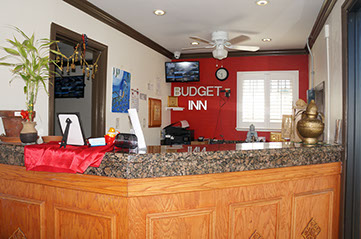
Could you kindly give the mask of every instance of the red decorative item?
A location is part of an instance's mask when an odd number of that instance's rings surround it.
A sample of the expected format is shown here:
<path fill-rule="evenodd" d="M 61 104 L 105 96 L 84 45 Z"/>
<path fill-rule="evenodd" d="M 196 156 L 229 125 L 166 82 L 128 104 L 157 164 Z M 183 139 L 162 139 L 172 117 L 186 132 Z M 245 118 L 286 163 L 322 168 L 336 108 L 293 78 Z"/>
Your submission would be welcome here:
<path fill-rule="evenodd" d="M 110 145 L 114 143 L 115 139 L 116 138 L 108 135 L 105 135 L 104 137 L 107 145 Z"/>
<path fill-rule="evenodd" d="M 109 151 L 113 150 L 113 146 L 110 145 L 94 147 L 84 146 L 76 146 L 68 145 L 66 149 L 62 148 L 59 148 L 59 144 L 56 142 L 52 142 L 47 144 L 43 144 L 29 145 L 24 147 L 24 156 L 25 166 L 27 170 L 38 171 L 58 172 L 75 173 L 83 173 L 89 167 L 99 167 L 103 158 L 105 153 Z"/>
<path fill-rule="evenodd" d="M 21 117 L 27 121 L 30 121 L 30 119 L 29 111 L 27 111 L 21 110 Z M 35 112 L 33 111 L 31 114 L 32 118 L 31 116 L 32 120 L 31 121 L 33 121 L 35 116 Z"/>

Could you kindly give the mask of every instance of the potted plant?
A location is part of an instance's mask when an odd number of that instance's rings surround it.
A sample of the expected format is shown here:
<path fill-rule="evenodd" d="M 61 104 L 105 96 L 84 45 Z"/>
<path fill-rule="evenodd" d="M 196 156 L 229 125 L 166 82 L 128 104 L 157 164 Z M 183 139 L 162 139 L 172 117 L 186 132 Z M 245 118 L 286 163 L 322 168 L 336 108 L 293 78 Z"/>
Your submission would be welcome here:
<path fill-rule="evenodd" d="M 17 37 L 5 40 L 10 44 L 10 47 L 0 47 L 1 49 L 5 51 L 6 55 L 0 58 L 0 65 L 5 66 L 10 68 L 13 74 L 13 78 L 10 80 L 10 84 L 14 79 L 18 78 L 23 80 L 25 84 L 24 89 L 24 93 L 26 96 L 26 110 L 21 111 L 21 115 L 24 120 L 23 122 L 23 128 L 20 133 L 20 140 L 24 143 L 29 143 L 36 142 L 38 136 L 35 127 L 36 123 L 34 121 L 35 113 L 34 108 L 37 98 L 38 92 L 40 87 L 43 87 L 47 94 L 48 94 L 46 83 L 49 78 L 51 73 L 50 71 L 49 64 L 52 63 L 56 65 L 55 61 L 50 58 L 50 51 L 58 55 L 62 55 L 61 53 L 50 49 L 50 46 L 56 42 L 48 39 L 35 40 L 34 34 L 30 37 L 18 28 L 14 26 L 14 30 L 23 38 L 20 42 Z"/>

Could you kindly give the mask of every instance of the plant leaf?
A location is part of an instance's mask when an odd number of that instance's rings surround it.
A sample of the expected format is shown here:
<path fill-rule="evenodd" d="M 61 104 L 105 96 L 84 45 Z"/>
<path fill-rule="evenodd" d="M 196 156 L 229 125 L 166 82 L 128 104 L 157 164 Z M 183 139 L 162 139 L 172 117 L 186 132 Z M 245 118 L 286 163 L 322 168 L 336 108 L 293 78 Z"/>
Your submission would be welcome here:
<path fill-rule="evenodd" d="M 12 57 L 8 55 L 5 56 L 0 58 L 0 62 L 1 61 L 7 58 Z"/>
<path fill-rule="evenodd" d="M 15 66 L 15 64 L 3 62 L 0 62 L 0 65 L 7 66 Z"/>
<path fill-rule="evenodd" d="M 21 55 L 22 56 L 25 58 L 27 58 L 27 54 L 25 50 L 23 45 L 20 45 L 18 48 L 19 52 Z"/>
<path fill-rule="evenodd" d="M 15 41 L 13 41 L 9 39 L 5 40 L 11 44 L 16 47 L 20 45 L 20 43 Z"/>
<path fill-rule="evenodd" d="M 29 76 L 27 76 L 23 74 L 20 73 L 20 75 L 23 79 L 25 82 L 29 82 Z"/>
<path fill-rule="evenodd" d="M 19 52 L 14 49 L 10 48 L 3 47 L 3 48 L 6 52 L 10 54 L 19 56 L 20 55 Z"/>
<path fill-rule="evenodd" d="M 33 33 L 29 41 L 32 46 L 34 45 L 34 39 L 35 37 Z"/>
<path fill-rule="evenodd" d="M 22 35 L 23 35 L 23 37 L 29 40 L 29 37 L 21 30 L 17 27 L 14 27 L 14 29 Z"/>
<path fill-rule="evenodd" d="M 23 65 L 18 65 L 13 69 L 13 73 L 17 73 L 18 72 L 22 69 L 23 69 Z"/>
<path fill-rule="evenodd" d="M 62 53 L 55 50 L 50 49 L 51 52 L 57 55 L 58 55 L 62 56 L 66 58 L 65 55 L 62 54 Z"/>

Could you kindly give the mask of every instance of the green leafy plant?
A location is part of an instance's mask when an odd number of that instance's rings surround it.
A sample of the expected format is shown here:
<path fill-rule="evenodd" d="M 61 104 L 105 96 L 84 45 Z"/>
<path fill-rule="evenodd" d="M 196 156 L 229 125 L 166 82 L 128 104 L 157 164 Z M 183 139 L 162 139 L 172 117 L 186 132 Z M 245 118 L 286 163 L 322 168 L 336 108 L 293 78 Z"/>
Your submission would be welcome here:
<path fill-rule="evenodd" d="M 0 47 L 0 49 L 4 50 L 6 54 L 4 57 L 0 58 L 0 65 L 10 67 L 14 77 L 10 80 L 10 84 L 15 78 L 19 78 L 23 80 L 25 84 L 24 89 L 24 93 L 26 96 L 26 103 L 28 116 L 27 121 L 33 121 L 34 115 L 34 104 L 36 103 L 39 87 L 42 86 L 48 95 L 46 84 L 52 72 L 50 71 L 49 64 L 54 64 L 57 66 L 56 62 L 50 58 L 49 51 L 57 55 L 62 55 L 60 52 L 50 49 L 51 45 L 56 43 L 56 41 L 51 41 L 48 39 L 43 39 L 35 40 L 34 34 L 30 37 L 26 35 L 23 31 L 16 27 L 13 28 L 24 40 L 20 41 L 14 35 L 13 39 L 5 39 L 10 45 L 10 47 Z"/>

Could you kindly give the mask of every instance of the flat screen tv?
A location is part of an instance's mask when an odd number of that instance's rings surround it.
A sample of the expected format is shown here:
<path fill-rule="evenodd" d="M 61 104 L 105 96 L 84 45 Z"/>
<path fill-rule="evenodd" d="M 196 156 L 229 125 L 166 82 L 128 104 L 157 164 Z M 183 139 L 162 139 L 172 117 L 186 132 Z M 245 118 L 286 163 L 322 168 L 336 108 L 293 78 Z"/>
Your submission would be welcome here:
<path fill-rule="evenodd" d="M 197 61 L 185 61 L 181 62 L 166 62 L 165 64 L 166 82 L 193 82 L 198 81 L 200 80 L 199 75 L 199 62 Z"/>
<path fill-rule="evenodd" d="M 84 98 L 84 90 L 85 86 L 84 79 L 84 75 L 79 75 L 77 76 L 69 76 L 55 77 L 54 88 L 54 92 L 55 98 Z"/>

